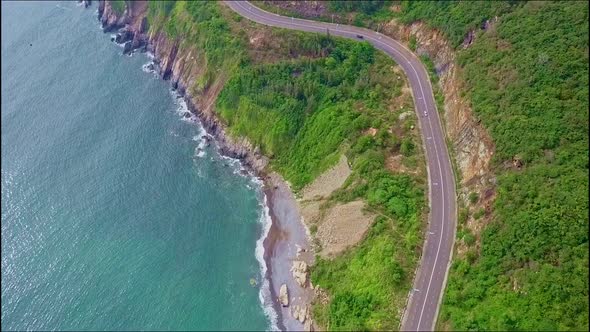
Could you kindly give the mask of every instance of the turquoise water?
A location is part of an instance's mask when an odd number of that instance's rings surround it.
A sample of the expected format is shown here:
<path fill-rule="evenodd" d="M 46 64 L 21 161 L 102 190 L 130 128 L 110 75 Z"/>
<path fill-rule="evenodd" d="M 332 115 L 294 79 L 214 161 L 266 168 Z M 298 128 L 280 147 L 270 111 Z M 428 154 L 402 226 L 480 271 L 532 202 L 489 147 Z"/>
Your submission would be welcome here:
<path fill-rule="evenodd" d="M 2 1 L 2 103 L 1 107 L 2 257 L 2 330 L 136 330 L 267 329 L 271 325 L 260 303 L 261 268 L 254 252 L 264 228 L 260 188 L 251 178 L 240 176 L 234 162 L 219 156 L 212 146 L 201 153 L 196 149 L 203 146 L 199 124 L 182 118 L 181 103 L 172 95 L 168 83 L 141 69 L 148 59 L 143 53 L 128 57 L 100 31 L 95 6 L 86 10 L 72 2 L 7 3 Z M 251 286 L 251 277 L 258 282 Z"/>

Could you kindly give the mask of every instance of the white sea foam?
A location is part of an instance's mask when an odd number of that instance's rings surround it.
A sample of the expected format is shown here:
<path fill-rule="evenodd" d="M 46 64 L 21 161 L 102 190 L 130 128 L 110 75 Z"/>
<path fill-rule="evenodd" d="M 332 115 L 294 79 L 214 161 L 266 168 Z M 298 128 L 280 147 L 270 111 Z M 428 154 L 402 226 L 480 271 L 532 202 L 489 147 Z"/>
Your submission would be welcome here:
<path fill-rule="evenodd" d="M 201 158 L 205 156 L 206 154 L 205 148 L 206 142 L 206 140 L 202 138 L 201 137 L 198 145 L 195 149 L 195 156 Z"/>
<path fill-rule="evenodd" d="M 176 110 L 177 114 L 180 115 L 182 120 L 185 121 L 198 124 L 201 129 L 203 127 L 202 126 L 199 120 L 193 113 L 189 111 L 188 106 L 186 102 L 183 98 L 179 98 L 179 96 L 177 92 L 171 90 L 172 95 L 174 96 L 176 105 L 178 106 Z"/>
<path fill-rule="evenodd" d="M 255 256 L 259 263 L 262 283 L 259 293 L 259 297 L 261 304 L 263 310 L 270 322 L 270 329 L 273 331 L 280 331 L 277 324 L 278 316 L 272 304 L 272 299 L 269 282 L 266 277 L 266 273 L 267 269 L 264 257 L 265 250 L 263 245 L 264 241 L 268 235 L 272 222 L 269 211 L 266 195 L 263 194 L 262 212 L 260 218 L 263 228 L 262 236 L 257 240 L 255 252 Z"/>
<path fill-rule="evenodd" d="M 143 65 L 142 66 L 142 71 L 143 71 L 147 73 L 152 73 L 157 76 L 156 66 L 154 62 L 153 61 L 149 61 L 151 62 L 146 63 Z M 151 69 L 150 67 L 151 64 Z"/>
<path fill-rule="evenodd" d="M 258 183 L 259 179 L 246 168 L 239 159 L 233 158 L 228 156 L 220 155 L 220 158 L 226 161 L 226 163 L 230 165 L 232 170 L 233 170 L 233 174 L 251 179 L 251 181 L 255 183 L 260 186 L 262 182 Z"/>

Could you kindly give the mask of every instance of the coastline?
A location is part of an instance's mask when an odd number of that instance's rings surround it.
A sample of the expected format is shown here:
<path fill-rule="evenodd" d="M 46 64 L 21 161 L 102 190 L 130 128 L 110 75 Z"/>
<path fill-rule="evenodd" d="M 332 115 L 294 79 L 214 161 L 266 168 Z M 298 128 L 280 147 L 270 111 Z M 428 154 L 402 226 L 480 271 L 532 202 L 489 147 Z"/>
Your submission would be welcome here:
<path fill-rule="evenodd" d="M 273 306 L 282 324 L 281 329 L 299 331 L 312 329 L 310 313 L 314 292 L 307 276 L 302 286 L 292 274 L 294 262 L 304 262 L 308 267 L 313 261 L 313 253 L 311 249 L 308 232 L 301 219 L 298 203 L 288 185 L 279 174 L 273 172 L 264 178 L 264 192 L 267 198 L 267 202 L 272 223 L 269 231 L 264 241 L 264 257 L 268 268 L 266 277 L 269 282 Z M 281 306 L 278 299 L 282 284 L 287 286 L 289 298 L 288 307 Z M 303 319 L 295 319 L 296 315 L 303 315 Z M 300 311 L 294 315 L 293 311 Z"/>
<path fill-rule="evenodd" d="M 145 30 L 145 8 L 137 10 L 128 9 L 120 16 L 113 11 L 108 2 L 99 0 L 98 17 L 104 33 L 110 32 L 117 36 L 111 40 L 124 47 L 123 54 L 131 54 L 138 50 L 151 53 L 153 57 L 153 69 L 163 80 L 170 80 L 173 90 L 185 101 L 188 111 L 197 117 L 205 132 L 212 137 L 221 155 L 239 160 L 250 176 L 257 178 L 262 181 L 261 189 L 263 196 L 262 208 L 264 217 L 267 209 L 271 222 L 267 233 L 263 220 L 262 227 L 263 260 L 266 266 L 262 277 L 267 281 L 269 297 L 265 296 L 264 281 L 260 290 L 261 304 L 270 321 L 270 328 L 275 328 L 272 315 L 266 312 L 266 307 L 272 307 L 276 315 L 276 326 L 281 330 L 311 330 L 313 324 L 310 317 L 311 305 L 314 293 L 308 278 L 307 268 L 313 261 L 308 231 L 302 221 L 298 204 L 289 186 L 278 173 L 268 171 L 269 159 L 261 154 L 258 148 L 253 147 L 246 139 L 241 138 L 237 141 L 227 135 L 224 125 L 210 109 L 204 110 L 196 105 L 195 98 L 187 92 L 187 80 L 192 78 L 182 72 L 184 65 L 178 66 L 178 41 L 173 41 L 171 48 L 165 37 L 159 34 L 148 36 Z M 280 289 L 283 284 L 288 287 L 288 306 L 282 306 L 279 301 Z M 303 262 L 304 269 L 293 270 L 294 261 L 301 268 Z M 299 274 L 299 281 L 294 275 Z"/>

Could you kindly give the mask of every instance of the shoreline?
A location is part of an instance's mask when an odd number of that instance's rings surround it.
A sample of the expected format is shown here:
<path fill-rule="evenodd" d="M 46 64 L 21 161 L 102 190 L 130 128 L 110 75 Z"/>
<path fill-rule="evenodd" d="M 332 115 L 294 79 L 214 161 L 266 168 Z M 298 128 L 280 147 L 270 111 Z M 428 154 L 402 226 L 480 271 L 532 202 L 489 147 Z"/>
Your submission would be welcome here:
<path fill-rule="evenodd" d="M 120 16 L 113 12 L 108 2 L 99 1 L 98 17 L 103 33 L 114 33 L 117 37 L 110 39 L 124 48 L 123 53 L 131 55 L 137 51 L 151 53 L 154 71 L 161 78 L 171 83 L 172 90 L 183 99 L 189 112 L 196 116 L 206 134 L 212 137 L 220 155 L 238 160 L 249 176 L 256 178 L 262 182 L 260 189 L 263 195 L 261 204 L 263 211 L 267 208 L 270 219 L 270 226 L 265 236 L 265 226 L 262 222 L 262 234 L 258 241 L 262 240 L 263 258 L 266 268 L 263 277 L 268 284 L 270 299 L 265 298 L 264 281 L 260 287 L 262 307 L 269 319 L 270 328 L 274 327 L 273 320 L 266 311 L 266 307 L 272 307 L 276 315 L 276 326 L 281 330 L 311 330 L 313 324 L 310 316 L 311 304 L 314 294 L 308 275 L 307 268 L 313 261 L 308 231 L 302 221 L 298 203 L 288 185 L 280 175 L 267 169 L 269 159 L 262 154 L 244 138 L 235 139 L 227 135 L 225 126 L 211 110 L 204 111 L 195 105 L 193 98 L 187 91 L 182 78 L 182 68 L 169 65 L 177 59 L 178 46 L 174 46 L 170 55 L 158 53 L 162 51 L 158 44 L 162 42 L 160 34 L 148 36 L 141 23 L 139 28 L 131 23 L 143 14 L 135 16 L 127 10 Z M 284 284 L 288 287 L 288 306 L 283 307 L 279 301 L 280 287 Z M 293 262 L 298 264 L 299 270 L 293 271 Z M 305 269 L 301 270 L 302 261 Z M 297 272 L 299 280 L 294 276 Z"/>
<path fill-rule="evenodd" d="M 307 273 L 302 286 L 295 278 L 293 272 L 294 262 L 304 262 L 308 267 L 313 261 L 313 255 L 307 230 L 301 219 L 298 203 L 288 185 L 279 174 L 273 172 L 264 178 L 264 193 L 266 197 L 270 215 L 272 222 L 268 233 L 264 241 L 264 256 L 267 266 L 267 278 L 273 306 L 282 324 L 281 329 L 299 331 L 311 329 L 311 303 L 314 293 Z M 279 301 L 280 288 L 283 284 L 287 286 L 288 292 L 288 306 L 282 306 Z M 305 317 L 299 320 L 294 317 L 293 311 L 297 311 Z"/>

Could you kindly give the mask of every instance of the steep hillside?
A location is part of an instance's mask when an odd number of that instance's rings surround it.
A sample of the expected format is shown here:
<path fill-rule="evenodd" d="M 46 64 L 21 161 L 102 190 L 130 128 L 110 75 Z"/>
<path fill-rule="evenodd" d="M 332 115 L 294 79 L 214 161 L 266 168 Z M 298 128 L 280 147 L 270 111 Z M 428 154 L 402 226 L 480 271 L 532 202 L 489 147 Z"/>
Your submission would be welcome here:
<path fill-rule="evenodd" d="M 588 330 L 588 4 L 584 2 L 487 2 L 373 1 L 361 5 L 342 1 L 328 3 L 315 1 L 281 3 L 265 1 L 267 7 L 306 17 L 367 26 L 406 41 L 410 47 L 432 59 L 444 96 L 447 130 L 462 177 L 460 201 L 465 205 L 460 212 L 457 248 L 438 327 L 450 329 Z M 474 164 L 483 174 L 463 164 L 462 160 L 473 160 L 481 151 L 474 146 L 470 149 L 462 149 L 460 136 L 468 130 L 485 140 L 487 134 L 493 140 L 493 157 L 487 162 Z M 468 117 L 467 126 L 457 126 L 455 119 Z M 474 130 L 478 123 L 485 127 L 485 132 Z M 478 177 L 489 178 L 484 183 Z"/>

